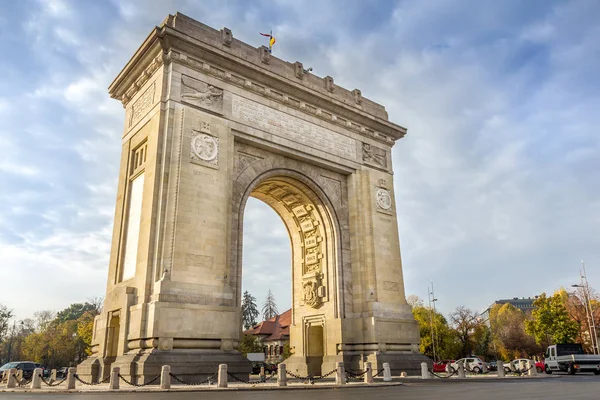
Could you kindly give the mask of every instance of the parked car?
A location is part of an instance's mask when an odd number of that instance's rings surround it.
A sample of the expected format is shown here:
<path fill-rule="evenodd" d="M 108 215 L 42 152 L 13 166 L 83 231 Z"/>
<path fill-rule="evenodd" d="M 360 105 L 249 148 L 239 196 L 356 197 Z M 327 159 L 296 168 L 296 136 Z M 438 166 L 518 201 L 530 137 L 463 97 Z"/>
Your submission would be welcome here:
<path fill-rule="evenodd" d="M 497 371 L 497 361 L 491 361 L 487 363 L 488 372 L 489 371 Z"/>
<path fill-rule="evenodd" d="M 524 363 L 530 362 L 535 364 L 536 370 L 539 374 L 545 371 L 545 367 L 544 362 L 540 361 L 533 361 L 535 360 L 520 358 L 522 359 L 516 359 L 512 361 L 507 366 L 506 364 L 504 368 L 505 372 L 514 372 L 519 371 L 523 369 L 522 364 L 522 362 L 526 362 Z"/>
<path fill-rule="evenodd" d="M 554 371 L 564 371 L 571 375 L 580 372 L 592 372 L 596 375 L 600 375 L 600 356 L 593 354 L 586 354 L 581 344 L 556 344 L 548 347 L 545 354 L 545 373 L 550 374 Z"/>
<path fill-rule="evenodd" d="M 446 372 L 446 368 L 447 364 L 454 362 L 456 361 L 454 360 L 440 360 L 442 361 L 435 362 L 433 365 L 433 372 L 437 372 L 435 373 L 442 372 Z"/>
<path fill-rule="evenodd" d="M 1 368 L 0 366 L 0 370 L 4 375 L 4 372 L 14 368 L 18 370 L 23 370 L 23 379 L 29 379 L 32 377 L 34 369 L 37 368 L 33 362 L 29 361 L 15 361 L 4 364 Z"/>
<path fill-rule="evenodd" d="M 455 361 L 451 363 L 447 364 L 446 372 L 452 373 L 458 370 L 458 361 L 462 361 L 466 371 L 469 371 L 475 373 L 481 373 L 483 370 L 483 361 L 476 357 L 467 357 Z"/>
<path fill-rule="evenodd" d="M 258 361 L 260 362 L 252 362 L 252 374 L 260 374 L 261 370 L 261 367 L 264 367 L 264 370 L 265 374 L 271 374 L 276 372 L 277 371 L 277 367 L 275 364 L 271 364 Z"/>
<path fill-rule="evenodd" d="M 68 368 L 66 367 L 61 367 L 63 368 L 58 368 L 57 371 L 56 377 L 57 379 L 61 379 L 66 377 L 68 372 Z"/>

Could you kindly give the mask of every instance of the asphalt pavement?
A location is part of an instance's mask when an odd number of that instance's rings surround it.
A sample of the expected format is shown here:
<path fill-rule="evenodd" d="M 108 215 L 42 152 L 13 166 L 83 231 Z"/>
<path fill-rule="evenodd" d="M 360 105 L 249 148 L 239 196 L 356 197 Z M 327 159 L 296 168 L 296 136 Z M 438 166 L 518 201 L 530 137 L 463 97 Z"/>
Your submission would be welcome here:
<path fill-rule="evenodd" d="M 235 391 L 229 390 L 205 392 L 151 392 L 125 393 L 121 392 L 101 393 L 58 393 L 54 394 L 30 393 L 0 393 L 0 400 L 34 399 L 53 400 L 58 399 L 81 400 L 107 400 L 112 399 L 135 400 L 195 400 L 199 399 L 232 400 L 281 400 L 304 399 L 308 396 L 315 398 L 330 400 L 360 400 L 373 399 L 406 400 L 441 399 L 480 400 L 489 399 L 494 400 L 549 399 L 571 400 L 600 399 L 600 376 L 588 375 L 565 376 L 555 379 L 508 380 L 504 381 L 491 380 L 466 382 L 457 382 L 436 380 L 408 383 L 402 386 L 341 388 L 323 389 L 311 388 L 295 390 L 267 390 Z"/>

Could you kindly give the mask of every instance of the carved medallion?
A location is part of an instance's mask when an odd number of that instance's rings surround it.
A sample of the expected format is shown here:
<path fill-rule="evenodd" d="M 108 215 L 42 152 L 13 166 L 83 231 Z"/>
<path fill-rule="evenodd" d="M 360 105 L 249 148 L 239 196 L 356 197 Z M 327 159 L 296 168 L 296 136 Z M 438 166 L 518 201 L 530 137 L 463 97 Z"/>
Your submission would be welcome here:
<path fill-rule="evenodd" d="M 321 300 L 317 292 L 318 287 L 318 283 L 314 280 L 310 280 L 303 283 L 303 300 L 305 304 L 313 308 L 317 308 L 321 304 Z"/>
<path fill-rule="evenodd" d="M 210 163 L 218 166 L 218 139 L 210 135 L 203 133 L 195 132 L 194 130 L 195 135 L 191 138 L 191 160 L 198 160 Z"/>
<path fill-rule="evenodd" d="M 379 208 L 383 210 L 388 211 L 390 210 L 392 205 L 392 201 L 390 193 L 388 190 L 381 188 L 377 188 L 375 193 L 376 197 L 376 201 Z"/>

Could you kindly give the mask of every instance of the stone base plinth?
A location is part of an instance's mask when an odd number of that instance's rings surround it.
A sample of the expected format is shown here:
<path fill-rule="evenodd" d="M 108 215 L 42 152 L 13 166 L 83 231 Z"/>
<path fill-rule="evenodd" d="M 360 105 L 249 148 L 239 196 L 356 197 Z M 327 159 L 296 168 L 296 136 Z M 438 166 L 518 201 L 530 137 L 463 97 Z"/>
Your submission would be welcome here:
<path fill-rule="evenodd" d="M 219 364 L 228 364 L 228 372 L 243 380 L 248 380 L 253 366 L 250 361 L 239 353 L 214 350 L 182 350 L 162 351 L 155 349 L 136 351 L 118 357 L 109 365 L 105 369 L 102 374 L 107 373 L 113 367 L 119 367 L 121 376 L 137 384 L 142 384 L 151 380 L 161 373 L 162 365 L 168 365 L 172 368 L 170 372 L 186 382 L 195 383 L 202 382 L 215 374 L 214 383 Z M 77 367 L 81 370 L 80 377 L 85 380 L 98 380 L 91 374 L 92 368 L 88 365 L 104 364 L 102 359 L 90 357 Z M 154 384 L 159 385 L 161 380 L 157 380 Z"/>
<path fill-rule="evenodd" d="M 372 362 L 373 370 L 379 371 L 379 370 L 383 369 L 383 363 L 389 363 L 392 376 L 398 376 L 401 372 L 405 372 L 409 375 L 421 375 L 421 363 L 426 362 L 428 367 L 430 370 L 433 366 L 432 360 L 428 357 L 420 353 L 398 352 L 386 352 L 372 355 L 368 360 Z"/>

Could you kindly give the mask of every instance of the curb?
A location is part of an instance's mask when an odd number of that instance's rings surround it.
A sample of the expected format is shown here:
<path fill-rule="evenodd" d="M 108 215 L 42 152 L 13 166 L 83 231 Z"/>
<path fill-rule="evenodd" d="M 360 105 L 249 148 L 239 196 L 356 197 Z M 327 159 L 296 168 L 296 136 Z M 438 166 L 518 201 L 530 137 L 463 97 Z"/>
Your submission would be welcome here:
<path fill-rule="evenodd" d="M 258 386 L 258 385 L 221 388 L 214 386 L 209 388 L 195 387 L 179 387 L 168 389 L 161 389 L 157 387 L 150 389 L 141 388 L 137 389 L 131 388 L 112 390 L 108 389 L 104 390 L 80 390 L 76 389 L 72 390 L 59 390 L 38 389 L 22 388 L 22 390 L 17 388 L 13 389 L 0 389 L 0 393 L 33 393 L 48 394 L 54 393 L 58 394 L 65 393 L 156 393 L 179 392 L 198 392 L 255 391 L 274 391 L 297 390 L 339 389 L 366 388 L 381 387 L 404 386 L 402 382 L 389 382 L 384 383 L 379 383 L 367 384 L 361 383 L 341 385 L 328 384 L 324 385 L 282 386 Z"/>

